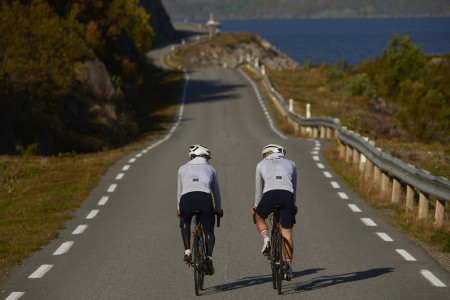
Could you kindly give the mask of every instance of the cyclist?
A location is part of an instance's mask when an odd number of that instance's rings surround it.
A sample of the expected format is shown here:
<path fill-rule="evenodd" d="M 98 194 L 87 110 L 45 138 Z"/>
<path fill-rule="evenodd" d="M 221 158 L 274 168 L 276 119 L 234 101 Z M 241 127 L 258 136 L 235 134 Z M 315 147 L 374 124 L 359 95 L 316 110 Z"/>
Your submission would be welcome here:
<path fill-rule="evenodd" d="M 292 271 L 293 246 L 292 233 L 292 229 L 295 222 L 295 216 L 297 212 L 296 199 L 297 172 L 295 163 L 285 158 L 286 151 L 282 146 L 275 144 L 269 144 L 262 149 L 263 160 L 256 166 L 256 183 L 255 202 L 253 208 L 255 215 L 256 226 L 264 240 L 264 244 L 261 253 L 267 256 L 270 254 L 270 240 L 268 232 L 268 227 L 265 220 L 273 211 L 273 206 L 277 204 L 284 204 L 284 208 L 280 212 L 280 218 L 281 232 L 285 245 L 284 249 L 286 261 L 288 268 L 285 277 L 286 280 L 291 280 L 293 276 Z"/>
<path fill-rule="evenodd" d="M 201 145 L 190 145 L 189 152 L 190 161 L 180 167 L 178 173 L 177 215 L 180 219 L 180 228 L 185 250 L 184 255 L 184 262 L 190 261 L 191 250 L 190 249 L 190 237 L 191 233 L 190 226 L 193 215 L 192 210 L 200 210 L 200 221 L 205 235 L 206 255 L 205 261 L 206 267 L 205 275 L 214 275 L 214 269 L 212 259 L 212 255 L 215 242 L 214 228 L 215 222 L 215 214 L 223 217 L 223 211 L 221 207 L 221 199 L 219 186 L 216 171 L 208 162 L 211 158 L 210 150 L 206 147 Z"/>

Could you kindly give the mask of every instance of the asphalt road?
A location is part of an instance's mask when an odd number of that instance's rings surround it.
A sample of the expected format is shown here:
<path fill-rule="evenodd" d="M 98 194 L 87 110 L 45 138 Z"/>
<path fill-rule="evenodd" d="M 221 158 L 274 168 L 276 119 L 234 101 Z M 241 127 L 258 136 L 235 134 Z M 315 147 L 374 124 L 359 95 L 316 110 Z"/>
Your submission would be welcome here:
<path fill-rule="evenodd" d="M 263 146 L 269 143 L 280 143 L 287 149 L 287 157 L 297 163 L 298 171 L 298 200 L 299 212 L 294 230 L 295 253 L 293 266 L 295 278 L 290 282 L 283 282 L 283 299 L 450 299 L 450 275 L 397 229 L 385 222 L 381 216 L 349 189 L 340 177 L 335 174 L 323 157 L 325 141 L 288 138 L 275 132 L 270 125 L 270 112 L 266 115 L 253 86 L 240 71 L 229 69 L 204 69 L 189 71 L 183 104 L 180 108 L 179 120 L 164 138 L 121 160 L 110 169 L 57 239 L 29 259 L 11 276 L 0 284 L 0 299 L 109 299 L 195 299 L 192 269 L 183 264 L 183 250 L 176 212 L 177 168 L 188 160 L 187 150 L 190 144 L 200 143 L 208 146 L 212 152 L 211 163 L 218 172 L 225 214 L 220 228 L 216 228 L 216 245 L 213 257 L 216 273 L 206 277 L 202 298 L 223 299 L 271 299 L 278 296 L 272 288 L 269 262 L 260 254 L 262 240 L 253 224 L 250 208 L 254 200 L 254 173 Z"/>

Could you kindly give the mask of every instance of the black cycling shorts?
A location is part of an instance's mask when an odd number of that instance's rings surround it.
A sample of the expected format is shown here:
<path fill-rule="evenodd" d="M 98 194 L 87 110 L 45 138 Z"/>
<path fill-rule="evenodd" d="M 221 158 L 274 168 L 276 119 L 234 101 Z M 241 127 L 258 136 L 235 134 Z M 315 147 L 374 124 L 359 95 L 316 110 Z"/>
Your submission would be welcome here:
<path fill-rule="evenodd" d="M 286 190 L 271 190 L 264 193 L 263 196 L 256 209 L 256 213 L 265 220 L 273 211 L 273 207 L 278 204 L 282 204 L 285 206 L 280 211 L 280 223 L 283 228 L 287 229 L 291 229 L 295 223 L 295 207 L 293 199 L 293 194 Z"/>
<path fill-rule="evenodd" d="M 211 195 L 209 193 L 201 192 L 189 192 L 181 196 L 179 205 L 180 211 L 181 221 L 190 224 L 193 216 L 192 211 L 195 210 L 200 210 L 200 222 L 205 230 L 213 230 L 215 223 L 215 217 L 213 203 Z"/>

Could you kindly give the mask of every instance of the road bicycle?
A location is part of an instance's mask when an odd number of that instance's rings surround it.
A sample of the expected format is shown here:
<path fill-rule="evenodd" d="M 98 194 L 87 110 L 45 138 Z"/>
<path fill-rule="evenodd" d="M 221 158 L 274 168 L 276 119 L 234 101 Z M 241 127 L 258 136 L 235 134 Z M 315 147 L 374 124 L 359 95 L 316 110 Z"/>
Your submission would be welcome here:
<path fill-rule="evenodd" d="M 280 210 L 285 207 L 282 205 L 275 205 L 273 208 L 273 212 L 271 220 L 272 224 L 271 235 L 271 245 L 270 260 L 272 272 L 272 278 L 273 288 L 278 290 L 278 294 L 281 294 L 282 282 L 284 275 L 286 267 L 287 266 L 283 257 L 283 238 L 281 234 L 280 215 Z"/>
<path fill-rule="evenodd" d="M 204 277 L 206 269 L 205 259 L 206 251 L 205 240 L 202 226 L 200 222 L 200 210 L 193 210 L 192 213 L 193 213 L 194 227 L 192 237 L 191 257 L 188 265 L 192 267 L 194 272 L 194 279 L 195 295 L 199 296 L 201 290 L 204 290 Z M 220 227 L 220 216 L 216 213 L 217 219 L 217 227 Z"/>

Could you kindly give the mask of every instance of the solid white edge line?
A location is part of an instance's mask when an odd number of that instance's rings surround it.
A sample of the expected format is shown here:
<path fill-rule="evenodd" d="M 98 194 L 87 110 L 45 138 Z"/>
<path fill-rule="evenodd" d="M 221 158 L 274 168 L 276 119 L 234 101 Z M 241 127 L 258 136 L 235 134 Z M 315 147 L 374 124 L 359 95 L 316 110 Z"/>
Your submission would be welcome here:
<path fill-rule="evenodd" d="M 378 226 L 377 225 L 374 221 L 369 218 L 362 218 L 360 220 L 367 226 L 374 227 Z"/>
<path fill-rule="evenodd" d="M 437 287 L 446 287 L 446 285 L 436 277 L 433 273 L 428 270 L 421 270 L 420 273 L 433 285 Z"/>
<path fill-rule="evenodd" d="M 87 228 L 89 226 L 84 224 L 83 225 L 79 225 L 72 233 L 74 235 L 82 234 Z"/>
<path fill-rule="evenodd" d="M 73 241 L 69 241 L 62 243 L 58 249 L 52 254 L 54 255 L 61 255 L 67 253 L 71 247 L 74 243 Z"/>
<path fill-rule="evenodd" d="M 348 195 L 346 193 L 342 192 L 338 192 L 339 197 L 343 199 L 349 199 Z"/>
<path fill-rule="evenodd" d="M 4 300 L 16 300 L 18 299 L 26 293 L 24 292 L 13 292 Z"/>
<path fill-rule="evenodd" d="M 43 264 L 45 265 L 41 265 L 36 271 L 31 274 L 28 278 L 32 279 L 41 278 L 53 267 L 53 265 Z"/>
<path fill-rule="evenodd" d="M 93 219 L 98 214 L 99 210 L 93 209 L 95 210 L 91 210 L 89 214 L 87 215 L 86 219 Z"/>
<path fill-rule="evenodd" d="M 403 249 L 396 249 L 396 253 L 397 251 L 405 260 L 410 261 L 416 261 L 416 259 L 410 254 L 405 250 Z"/>
<path fill-rule="evenodd" d="M 361 209 L 360 209 L 354 204 L 348 204 L 348 207 L 354 212 L 362 212 Z"/>
<path fill-rule="evenodd" d="M 390 236 L 385 233 L 381 232 L 379 232 L 375 233 L 384 241 L 388 242 L 392 242 L 393 240 Z"/>
<path fill-rule="evenodd" d="M 99 200 L 98 205 L 101 206 L 106 204 L 106 203 L 109 199 L 109 197 L 108 196 L 104 196 Z"/>

